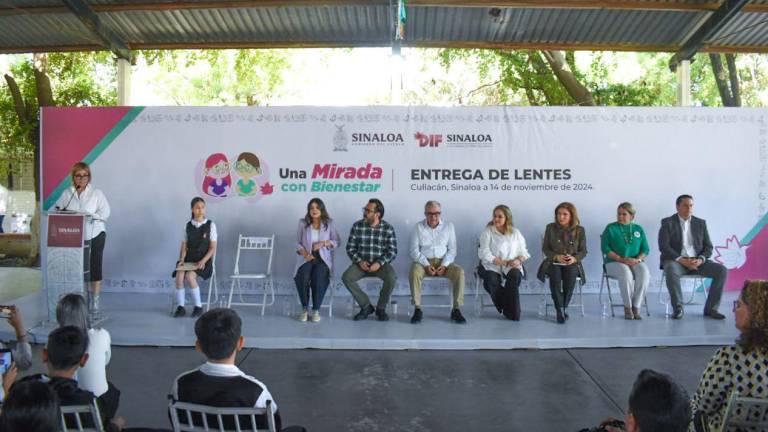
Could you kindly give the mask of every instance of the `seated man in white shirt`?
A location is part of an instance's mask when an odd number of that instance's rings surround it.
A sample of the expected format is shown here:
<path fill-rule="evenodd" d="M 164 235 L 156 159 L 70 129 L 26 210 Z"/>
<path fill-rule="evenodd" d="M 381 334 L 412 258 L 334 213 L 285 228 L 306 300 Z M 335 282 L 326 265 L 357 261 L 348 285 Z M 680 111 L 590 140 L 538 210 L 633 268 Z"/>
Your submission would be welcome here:
<path fill-rule="evenodd" d="M 453 303 L 450 317 L 453 322 L 464 324 L 466 320 L 461 313 L 460 308 L 463 304 L 465 281 L 464 270 L 454 263 L 456 256 L 456 238 L 453 223 L 441 221 L 441 204 L 436 201 L 428 201 L 425 206 L 425 219 L 416 225 L 410 239 L 410 255 L 414 262 L 411 267 L 409 279 L 413 302 L 416 306 L 410 323 L 419 323 L 422 319 L 421 300 L 422 284 L 424 276 L 437 277 L 446 277 L 451 281 L 453 290 Z"/>
<path fill-rule="evenodd" d="M 204 313 L 195 323 L 196 342 L 194 348 L 206 356 L 207 362 L 198 368 L 184 373 L 177 377 L 172 388 L 172 400 L 214 407 L 230 408 L 243 407 L 266 408 L 269 400 L 273 410 L 277 430 L 292 431 L 301 431 L 305 429 L 297 427 L 282 429 L 281 417 L 276 403 L 265 385 L 257 379 L 242 372 L 235 364 L 236 355 L 244 347 L 244 339 L 241 333 L 242 322 L 237 313 L 231 309 L 216 308 Z M 256 419 L 259 430 L 267 428 L 267 419 L 262 417 Z M 246 417 L 240 420 L 241 428 L 251 428 L 250 420 Z M 234 421 L 229 424 L 225 421 L 224 427 L 229 430 L 235 428 Z"/>

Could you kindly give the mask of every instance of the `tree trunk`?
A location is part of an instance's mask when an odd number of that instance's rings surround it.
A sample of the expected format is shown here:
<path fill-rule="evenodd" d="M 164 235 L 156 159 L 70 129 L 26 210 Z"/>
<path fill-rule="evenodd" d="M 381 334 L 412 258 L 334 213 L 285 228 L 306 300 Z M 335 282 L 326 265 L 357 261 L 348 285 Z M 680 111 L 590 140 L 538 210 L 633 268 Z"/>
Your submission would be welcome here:
<path fill-rule="evenodd" d="M 529 60 L 535 71 L 538 78 L 538 84 L 532 87 L 539 89 L 543 95 L 548 105 L 552 106 L 555 105 L 563 105 L 567 102 L 561 99 L 564 99 L 552 91 L 553 87 L 546 85 L 547 79 L 551 77 L 551 69 L 547 67 L 547 64 L 543 61 L 539 52 L 535 51 L 531 51 L 529 54 Z"/>
<path fill-rule="evenodd" d="M 737 106 L 735 101 L 731 93 L 731 89 L 729 86 L 729 77 L 723 67 L 722 61 L 720 54 L 714 53 L 709 54 L 715 80 L 720 94 L 723 105 L 727 107 Z"/>
<path fill-rule="evenodd" d="M 576 102 L 579 106 L 595 106 L 596 104 L 589 90 L 582 84 L 578 80 L 571 70 L 566 61 L 565 57 L 561 51 L 542 51 L 543 54 L 555 75 L 568 93 Z"/>
<path fill-rule="evenodd" d="M 725 54 L 727 64 L 729 72 L 729 79 L 731 87 L 732 101 L 733 99 L 734 105 L 732 106 L 741 106 L 740 87 L 739 82 L 738 71 L 735 62 L 735 54 Z"/>

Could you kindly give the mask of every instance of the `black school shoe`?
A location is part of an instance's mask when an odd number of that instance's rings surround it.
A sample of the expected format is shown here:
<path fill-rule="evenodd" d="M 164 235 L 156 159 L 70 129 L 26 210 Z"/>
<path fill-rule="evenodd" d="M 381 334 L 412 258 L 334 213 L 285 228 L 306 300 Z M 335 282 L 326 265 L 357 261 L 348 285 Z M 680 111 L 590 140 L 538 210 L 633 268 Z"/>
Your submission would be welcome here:
<path fill-rule="evenodd" d="M 184 307 L 182 306 L 178 306 L 176 309 L 176 310 L 173 315 L 174 318 L 183 317 L 186 315 L 186 311 Z"/>
<path fill-rule="evenodd" d="M 375 313 L 378 321 L 388 321 L 389 317 L 385 309 L 376 309 Z"/>
<path fill-rule="evenodd" d="M 201 307 L 195 306 L 191 315 L 192 318 L 195 318 L 200 316 L 203 312 L 203 308 Z"/>

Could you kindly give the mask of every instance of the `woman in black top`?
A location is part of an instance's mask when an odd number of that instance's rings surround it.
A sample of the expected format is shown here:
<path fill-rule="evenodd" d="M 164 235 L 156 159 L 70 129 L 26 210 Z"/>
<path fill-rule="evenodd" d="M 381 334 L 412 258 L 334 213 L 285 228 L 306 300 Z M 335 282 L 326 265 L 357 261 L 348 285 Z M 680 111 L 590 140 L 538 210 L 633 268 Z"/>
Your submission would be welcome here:
<path fill-rule="evenodd" d="M 182 317 L 186 314 L 185 303 L 184 282 L 186 280 L 195 305 L 191 317 L 196 317 L 202 314 L 202 305 L 200 291 L 197 282 L 198 275 L 205 280 L 210 278 L 213 272 L 213 258 L 216 250 L 217 234 L 216 225 L 211 221 L 205 218 L 205 201 L 199 197 L 195 197 L 191 202 L 192 218 L 186 224 L 184 232 L 184 239 L 181 244 L 179 261 L 175 264 L 178 268 L 185 264 L 191 264 L 195 267 L 194 271 L 175 270 L 177 307 L 173 317 Z"/>

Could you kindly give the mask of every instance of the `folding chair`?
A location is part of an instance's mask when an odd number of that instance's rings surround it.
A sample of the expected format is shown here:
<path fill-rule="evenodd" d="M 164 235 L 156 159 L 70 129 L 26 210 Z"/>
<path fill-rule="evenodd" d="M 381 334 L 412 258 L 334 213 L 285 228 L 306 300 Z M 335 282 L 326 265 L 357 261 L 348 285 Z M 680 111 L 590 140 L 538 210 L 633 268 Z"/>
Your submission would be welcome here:
<path fill-rule="evenodd" d="M 709 285 L 704 283 L 707 278 L 703 276 L 694 274 L 688 274 L 681 276 L 681 292 L 682 290 L 682 283 L 686 280 L 693 280 L 693 288 L 689 299 L 683 304 L 690 305 L 702 304 L 700 303 L 695 303 L 695 297 L 698 287 L 702 285 L 704 286 L 705 294 L 708 295 L 709 291 Z M 669 307 L 671 306 L 670 301 L 665 301 L 664 294 L 669 292 L 666 286 L 666 282 L 665 275 L 662 269 L 659 287 L 659 303 L 665 306 L 665 313 L 669 316 Z"/>
<path fill-rule="evenodd" d="M 473 277 L 475 282 L 475 292 L 476 312 L 479 317 L 482 313 L 483 309 L 488 308 L 496 308 L 492 301 L 486 303 L 486 296 L 490 296 L 485 290 L 482 279 L 477 271 L 477 267 L 476 266 L 473 273 Z M 523 265 L 523 281 L 527 280 L 528 273 L 525 271 L 525 267 Z"/>
<path fill-rule="evenodd" d="M 326 292 L 325 298 L 321 308 L 328 308 L 328 317 L 331 318 L 333 313 L 333 303 L 337 288 L 342 282 L 338 280 L 334 282 L 334 275 L 330 273 L 329 277 L 330 279 L 328 288 Z M 301 300 L 299 296 L 298 291 L 296 291 L 296 297 L 297 301 L 301 306 Z M 335 255 L 334 251 L 331 251 L 332 257 L 335 263 Z M 311 298 L 310 301 L 311 304 Z"/>
<path fill-rule="evenodd" d="M 422 280 L 422 287 L 425 287 L 428 283 L 433 282 L 440 285 L 448 285 L 448 303 L 428 304 L 423 304 L 422 302 L 421 308 L 453 308 L 454 301 L 453 294 L 453 287 L 451 281 L 447 277 L 443 276 L 425 276 Z M 424 293 L 422 290 L 422 297 Z"/>
<path fill-rule="evenodd" d="M 262 431 L 277 432 L 272 401 L 268 399 L 266 408 L 220 408 L 175 401 L 170 401 L 169 408 L 172 425 L 174 432 L 204 432 L 208 431 L 225 432 L 244 432 L 248 431 L 255 432 Z M 257 421 L 259 417 L 266 417 L 267 429 L 259 429 Z"/>
<path fill-rule="evenodd" d="M 63 432 L 75 431 L 82 432 L 104 432 L 102 420 L 95 399 L 88 405 L 60 406 L 61 416 L 61 427 Z"/>
<path fill-rule="evenodd" d="M 216 268 L 216 253 L 213 254 L 212 261 L 212 274 L 208 282 L 208 289 L 207 300 L 203 304 L 206 311 L 210 310 L 212 293 L 215 297 L 214 301 L 217 305 L 220 299 L 218 291 L 217 277 Z M 175 292 L 176 288 L 174 286 L 174 292 L 169 295 L 170 309 L 171 316 L 175 310 Z"/>
<path fill-rule="evenodd" d="M 616 317 L 615 316 L 614 308 L 619 307 L 624 307 L 624 303 L 614 303 L 612 298 L 611 285 L 610 281 L 613 280 L 619 282 L 616 278 L 608 275 L 605 264 L 604 262 L 602 266 L 603 269 L 600 286 L 599 297 L 599 301 L 602 306 L 604 300 L 602 300 L 604 285 L 607 289 L 608 301 L 610 308 L 612 317 Z M 644 303 L 646 311 L 646 315 L 650 318 L 650 313 L 647 298 L 647 290 L 644 294 Z"/>
<path fill-rule="evenodd" d="M 234 305 L 241 306 L 261 306 L 261 316 L 264 315 L 266 306 L 270 306 L 274 304 L 275 298 L 274 285 L 271 272 L 274 248 L 274 234 L 269 237 L 255 237 L 243 236 L 242 233 L 239 237 L 234 269 L 234 274 L 230 277 L 232 280 L 227 303 L 227 307 L 230 308 Z M 268 258 L 266 271 L 263 273 L 240 273 L 240 266 L 241 252 L 245 250 L 256 251 L 268 251 Z M 241 281 L 246 279 L 251 280 L 259 280 L 263 281 L 263 296 L 261 302 L 245 302 L 242 297 L 242 292 Z M 240 302 L 233 303 L 232 299 L 235 287 L 237 286 Z M 271 299 L 267 303 L 267 296 L 269 294 Z"/>
<path fill-rule="evenodd" d="M 735 431 L 744 431 L 748 430 L 761 431 L 768 429 L 768 399 L 764 399 L 740 396 L 734 391 L 729 398 L 723 421 L 722 432 Z"/>
<path fill-rule="evenodd" d="M 368 285 L 369 287 L 371 281 L 376 281 L 380 283 L 376 286 L 383 286 L 383 281 L 378 278 L 370 276 L 366 276 L 358 280 L 358 283 L 361 284 L 361 288 L 370 298 L 372 293 L 367 291 Z M 396 300 L 394 300 L 396 286 L 392 293 L 390 297 L 389 304 L 391 307 L 391 312 L 393 315 L 397 315 L 398 309 L 398 304 Z M 353 297 L 350 295 L 349 297 L 350 301 L 351 310 L 353 313 L 357 305 Z M 380 295 L 381 289 L 380 287 L 376 293 L 375 292 L 376 296 Z M 337 283 L 343 286 L 343 280 Z"/>

